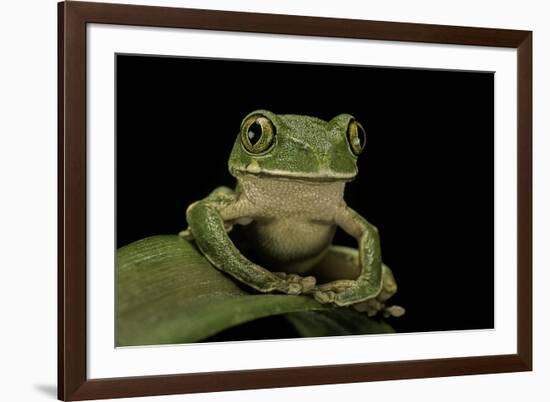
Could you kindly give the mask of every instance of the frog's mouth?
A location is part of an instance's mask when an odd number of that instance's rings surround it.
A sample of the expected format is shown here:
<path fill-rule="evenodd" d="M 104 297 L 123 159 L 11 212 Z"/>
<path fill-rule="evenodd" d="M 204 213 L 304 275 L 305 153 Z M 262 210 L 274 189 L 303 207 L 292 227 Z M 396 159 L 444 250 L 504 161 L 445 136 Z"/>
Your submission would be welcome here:
<path fill-rule="evenodd" d="M 263 169 L 254 170 L 247 167 L 246 169 L 236 169 L 231 173 L 237 177 L 249 175 L 257 177 L 261 177 L 285 180 L 294 180 L 308 182 L 325 182 L 348 181 L 352 181 L 356 176 L 356 174 L 347 174 L 330 171 L 308 172 L 294 172 L 281 170 Z"/>

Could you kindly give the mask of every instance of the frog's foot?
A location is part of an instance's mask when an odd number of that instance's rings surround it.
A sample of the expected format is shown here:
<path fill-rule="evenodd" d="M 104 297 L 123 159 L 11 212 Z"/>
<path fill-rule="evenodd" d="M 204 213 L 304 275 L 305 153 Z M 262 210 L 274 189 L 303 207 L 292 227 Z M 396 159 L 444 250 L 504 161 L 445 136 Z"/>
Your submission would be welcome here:
<path fill-rule="evenodd" d="M 333 303 L 336 295 L 334 291 L 326 290 L 328 291 L 315 290 L 314 293 L 314 297 L 316 301 L 322 304 L 324 304 Z"/>
<path fill-rule="evenodd" d="M 320 285 L 315 289 L 317 290 L 315 298 L 322 303 L 331 303 L 339 307 L 348 306 L 358 303 L 373 300 L 376 301 L 371 303 L 371 305 L 376 306 L 375 302 L 384 302 L 376 296 L 380 295 L 382 288 L 378 289 L 370 286 L 365 282 L 362 283 L 355 280 L 337 280 L 324 284 Z"/>
<path fill-rule="evenodd" d="M 338 294 L 355 285 L 355 280 L 337 280 L 331 282 L 319 285 L 316 287 L 313 293 L 314 297 L 318 302 L 322 304 L 331 303 L 335 303 L 337 298 Z"/>
<path fill-rule="evenodd" d="M 389 306 L 389 307 L 385 304 L 377 299 L 371 299 L 366 301 L 357 303 L 352 305 L 354 309 L 360 312 L 366 312 L 369 317 L 374 317 L 377 313 L 381 312 L 385 319 L 391 316 L 396 317 L 400 317 L 405 313 L 405 309 L 403 307 L 395 305 Z"/>
<path fill-rule="evenodd" d="M 286 285 L 286 289 L 282 289 L 283 292 L 288 294 L 295 295 L 299 294 L 310 293 L 315 287 L 316 281 L 315 277 L 311 276 L 303 277 L 299 275 L 295 274 L 290 274 L 283 272 L 273 272 L 278 278 L 283 279 Z"/>

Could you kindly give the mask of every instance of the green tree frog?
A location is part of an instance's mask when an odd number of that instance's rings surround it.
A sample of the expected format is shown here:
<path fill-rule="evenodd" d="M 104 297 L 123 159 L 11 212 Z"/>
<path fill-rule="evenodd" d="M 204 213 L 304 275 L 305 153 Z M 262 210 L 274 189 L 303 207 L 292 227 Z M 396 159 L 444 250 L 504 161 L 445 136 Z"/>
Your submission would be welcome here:
<path fill-rule="evenodd" d="M 356 160 L 364 150 L 366 141 L 364 127 L 350 114 L 340 114 L 328 122 L 314 117 L 299 115 L 279 115 L 266 110 L 257 110 L 246 116 L 242 122 L 228 162 L 229 171 L 237 180 L 236 188 L 218 187 L 205 198 L 191 204 L 186 211 L 188 228 L 180 233 L 182 237 L 195 242 L 201 252 L 215 267 L 260 292 L 278 292 L 292 295 L 305 294 L 313 296 L 318 302 L 342 306 L 352 305 L 358 310 L 373 315 L 380 311 L 386 316 L 399 316 L 405 311 L 399 306 L 386 306 L 386 301 L 398 290 L 391 269 L 382 263 L 378 229 L 348 206 L 343 197 L 345 184 L 355 178 L 358 172 Z M 332 245 L 337 226 L 356 239 L 358 249 Z"/>

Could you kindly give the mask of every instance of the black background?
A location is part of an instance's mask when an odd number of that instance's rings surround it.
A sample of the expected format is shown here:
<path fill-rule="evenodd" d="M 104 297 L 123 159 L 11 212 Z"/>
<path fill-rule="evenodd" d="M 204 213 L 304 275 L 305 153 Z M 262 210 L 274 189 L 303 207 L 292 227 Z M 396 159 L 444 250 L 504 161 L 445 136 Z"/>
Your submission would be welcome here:
<path fill-rule="evenodd" d="M 119 247 L 144 237 L 159 234 L 174 234 L 186 227 L 185 210 L 190 203 L 204 197 L 217 186 L 235 184 L 227 169 L 227 160 L 243 117 L 254 109 L 267 109 L 279 114 L 305 114 L 328 120 L 341 113 L 350 113 L 365 126 L 367 134 L 366 152 L 359 158 L 359 176 L 347 185 L 345 199 L 350 206 L 379 228 L 384 262 L 393 270 L 399 289 L 392 301 L 408 309 L 404 316 L 389 322 L 400 332 L 493 328 L 493 73 L 245 61 L 118 55 L 116 59 L 117 243 Z M 355 246 L 356 241 L 338 232 L 335 243 Z"/>

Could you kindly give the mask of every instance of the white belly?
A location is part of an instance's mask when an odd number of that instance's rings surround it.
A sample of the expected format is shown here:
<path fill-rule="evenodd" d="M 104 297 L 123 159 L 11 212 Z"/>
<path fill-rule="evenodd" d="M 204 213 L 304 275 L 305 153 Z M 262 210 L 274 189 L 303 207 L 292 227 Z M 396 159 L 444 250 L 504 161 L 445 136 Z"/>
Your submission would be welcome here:
<path fill-rule="evenodd" d="M 255 212 L 251 223 L 245 227 L 246 240 L 253 249 L 254 253 L 260 257 L 262 265 L 271 270 L 299 273 L 305 272 L 319 261 L 332 242 L 336 228 L 333 222 L 334 213 L 343 201 L 344 182 L 321 182 L 309 183 L 292 180 L 271 179 L 251 177 L 241 181 L 242 196 L 252 205 Z"/>
<path fill-rule="evenodd" d="M 258 263 L 271 271 L 283 271 L 289 273 L 296 273 L 303 274 L 318 263 L 323 256 L 325 252 L 331 244 L 335 233 L 335 226 L 324 223 L 302 220 L 279 219 L 269 222 L 255 222 L 246 226 L 245 232 L 247 244 L 258 258 Z"/>

